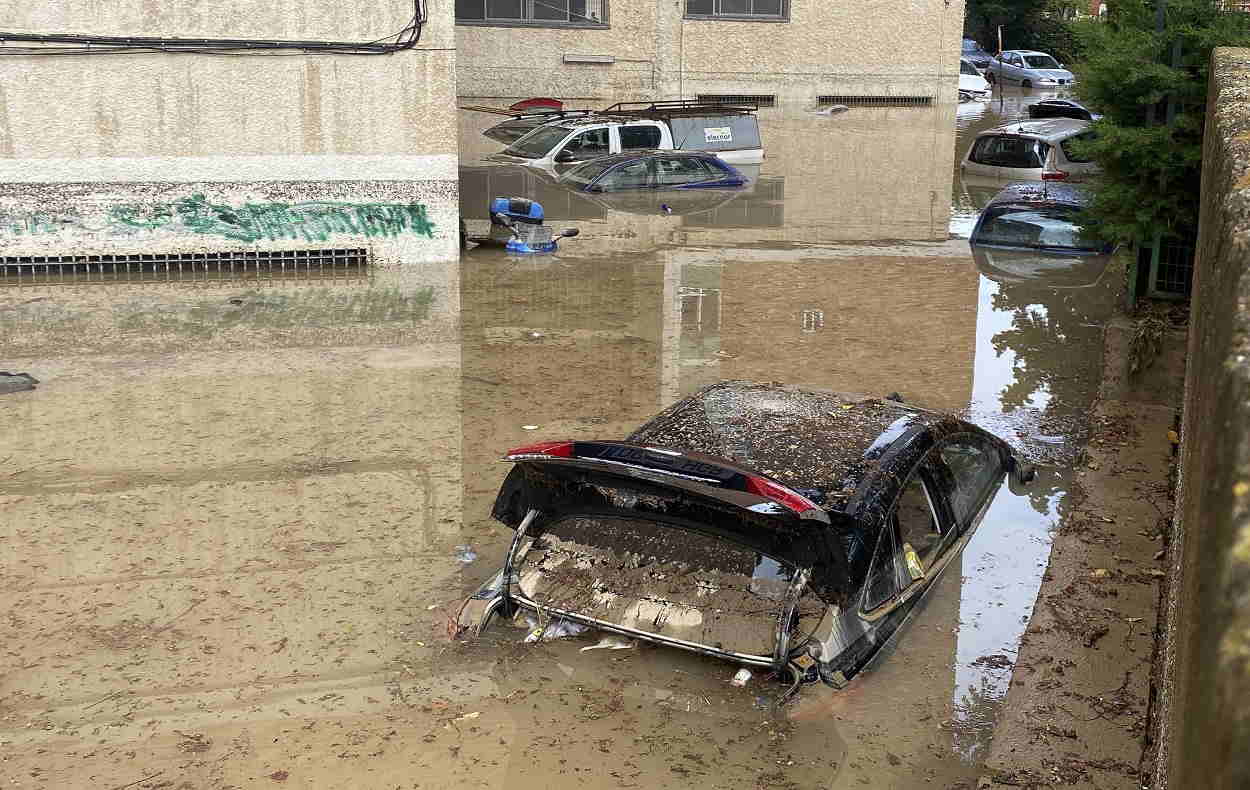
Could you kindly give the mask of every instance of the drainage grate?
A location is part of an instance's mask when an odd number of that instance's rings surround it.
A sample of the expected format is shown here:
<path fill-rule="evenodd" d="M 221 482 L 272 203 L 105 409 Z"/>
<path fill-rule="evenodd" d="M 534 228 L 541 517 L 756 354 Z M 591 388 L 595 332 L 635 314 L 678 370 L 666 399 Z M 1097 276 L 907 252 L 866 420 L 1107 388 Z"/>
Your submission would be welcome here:
<path fill-rule="evenodd" d="M 31 256 L 0 256 L 0 285 L 16 285 L 94 282 L 155 282 L 318 279 L 363 277 L 369 262 L 368 250 L 363 248 L 340 249 L 274 250 L 152 254 Z"/>
<path fill-rule="evenodd" d="M 775 107 L 776 95 L 748 95 L 726 94 L 699 94 L 697 98 L 698 102 L 710 104 L 754 104 L 759 107 Z"/>
<path fill-rule="evenodd" d="M 849 106 L 911 107 L 928 107 L 932 105 L 933 96 L 860 96 L 838 95 L 823 95 L 817 97 L 817 105 L 828 105 L 839 104 Z"/>

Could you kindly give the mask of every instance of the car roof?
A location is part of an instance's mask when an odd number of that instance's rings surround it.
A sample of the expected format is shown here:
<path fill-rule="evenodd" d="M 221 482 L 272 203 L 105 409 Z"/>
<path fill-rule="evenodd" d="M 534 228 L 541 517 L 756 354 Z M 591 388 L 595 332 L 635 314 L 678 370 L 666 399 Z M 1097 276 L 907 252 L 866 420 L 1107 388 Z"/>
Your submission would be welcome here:
<path fill-rule="evenodd" d="M 1042 204 L 1084 206 L 1089 202 L 1088 193 L 1077 185 L 1048 182 L 1017 182 L 1006 185 L 988 204 L 986 208 L 1009 203 L 1036 205 Z"/>
<path fill-rule="evenodd" d="M 1007 50 L 1002 53 L 1005 54 L 1034 55 L 1048 55 L 1049 53 L 1031 50 Z"/>
<path fill-rule="evenodd" d="M 1062 140 L 1080 133 L 1090 126 L 1090 121 L 1066 118 L 1051 118 L 1049 119 L 1025 119 L 1004 124 L 981 132 L 977 137 L 992 135 L 1008 134 L 1033 137 L 1048 141 Z"/>
<path fill-rule="evenodd" d="M 942 414 L 892 400 L 825 391 L 803 389 L 772 383 L 728 381 L 712 385 L 670 407 L 627 437 L 626 441 L 721 457 L 755 470 L 795 489 L 815 489 L 827 494 L 826 510 L 842 510 L 847 498 L 870 476 L 891 474 L 891 469 L 880 461 L 897 444 L 906 444 L 917 428 L 949 428 L 956 423 L 976 432 L 980 430 Z"/>
<path fill-rule="evenodd" d="M 633 149 L 629 151 L 600 156 L 583 163 L 587 165 L 592 164 L 611 165 L 643 159 L 698 158 L 705 159 L 717 159 L 716 155 L 705 151 L 678 149 Z"/>

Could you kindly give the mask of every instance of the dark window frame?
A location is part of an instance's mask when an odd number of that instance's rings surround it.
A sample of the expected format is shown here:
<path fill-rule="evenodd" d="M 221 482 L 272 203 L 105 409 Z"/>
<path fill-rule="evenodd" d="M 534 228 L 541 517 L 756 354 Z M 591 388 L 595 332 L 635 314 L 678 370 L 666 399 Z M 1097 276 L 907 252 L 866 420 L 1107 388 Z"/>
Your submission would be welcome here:
<path fill-rule="evenodd" d="M 718 10 L 723 0 L 701 0 L 701 2 L 711 4 L 712 12 L 691 12 L 689 6 L 691 0 L 684 0 L 684 18 L 691 20 L 706 21 L 734 21 L 786 23 L 790 22 L 790 0 L 780 0 L 780 13 L 776 14 L 723 12 Z M 756 0 L 745 0 L 752 3 Z"/>
<path fill-rule="evenodd" d="M 462 18 L 457 13 L 457 9 L 453 9 L 456 25 L 492 27 L 527 28 L 569 28 L 603 30 L 610 28 L 610 0 L 602 0 L 602 20 L 566 21 L 539 18 L 534 16 L 535 3 L 544 3 L 546 0 L 519 0 L 523 6 L 521 18 L 507 18 L 487 17 L 487 0 L 456 0 L 456 6 L 465 3 L 481 4 L 483 9 L 483 18 Z"/>

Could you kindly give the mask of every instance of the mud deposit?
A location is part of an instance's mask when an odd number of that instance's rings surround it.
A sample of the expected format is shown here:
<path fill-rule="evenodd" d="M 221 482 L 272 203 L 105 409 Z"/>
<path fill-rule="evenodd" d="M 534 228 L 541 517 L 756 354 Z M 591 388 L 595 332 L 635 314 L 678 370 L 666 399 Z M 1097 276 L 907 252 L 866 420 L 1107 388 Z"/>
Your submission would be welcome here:
<path fill-rule="evenodd" d="M 981 277 L 963 240 L 945 238 L 970 208 L 951 164 L 996 108 L 970 121 L 938 108 L 851 110 L 832 119 L 785 107 L 761 116 L 769 156 L 747 191 L 665 213 L 643 205 L 548 199 L 549 221 L 581 228 L 554 256 L 521 258 L 473 248 L 447 267 L 375 272 L 348 282 L 65 284 L 0 288 L 0 369 L 29 371 L 39 387 L 0 395 L 0 494 L 5 550 L 0 566 L 0 774 L 5 788 L 281 788 L 975 787 L 1045 567 L 1053 528 L 1069 507 L 1070 461 L 1081 447 L 1101 365 L 1101 323 L 1113 292 L 1096 289 L 1079 298 Z M 500 567 L 511 533 L 488 520 L 506 449 L 541 439 L 623 437 L 678 398 L 720 379 L 775 381 L 883 397 L 896 391 L 913 403 L 969 414 L 1040 461 L 1039 481 L 1025 498 L 1002 491 L 974 539 L 880 661 L 842 692 L 807 685 L 790 706 L 775 706 L 782 682 L 758 673 L 742 689 L 729 684 L 736 667 L 665 648 L 581 651 L 600 635 L 524 645 L 525 629 L 498 622 L 480 640 L 457 644 L 446 637 L 459 600 Z M 489 148 L 466 118 L 464 201 L 470 223 L 494 194 L 520 194 L 527 182 L 471 158 Z"/>

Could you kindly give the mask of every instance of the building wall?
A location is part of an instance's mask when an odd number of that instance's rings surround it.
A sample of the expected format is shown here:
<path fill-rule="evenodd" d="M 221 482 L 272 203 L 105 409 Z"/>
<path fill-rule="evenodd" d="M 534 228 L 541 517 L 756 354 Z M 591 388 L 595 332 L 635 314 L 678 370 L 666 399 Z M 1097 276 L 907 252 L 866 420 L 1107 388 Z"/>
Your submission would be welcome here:
<path fill-rule="evenodd" d="M 474 97 L 555 96 L 566 99 L 694 98 L 701 93 L 776 95 L 781 101 L 813 101 L 819 95 L 918 95 L 952 103 L 956 98 L 959 48 L 965 4 L 940 0 L 884 0 L 869 7 L 808 0 L 792 0 L 789 22 L 745 22 L 684 19 L 682 1 L 611 0 L 608 29 L 457 25 L 459 94 Z M 609 64 L 566 64 L 563 57 L 570 55 L 609 55 L 616 61 Z"/>
<path fill-rule="evenodd" d="M 450 0 L 430 0 L 418 49 L 377 56 L 340 54 L 222 55 L 155 52 L 93 56 L 13 55 L 0 59 L 0 251 L 8 255 L 188 252 L 342 245 L 365 245 L 380 265 L 446 261 L 456 255 L 456 123 L 454 115 L 454 35 Z M 413 0 L 348 1 L 332 4 L 295 0 L 264 4 L 242 0 L 205 0 L 155 3 L 138 0 L 94 0 L 71 4 L 6 5 L 0 13 L 0 31 L 146 36 L 368 41 L 394 35 L 411 21 Z"/>
<path fill-rule="evenodd" d="M 1154 787 L 1228 789 L 1250 787 L 1250 640 L 1250 356 L 1250 154 L 1250 49 L 1216 48 L 1213 56 L 1204 147 L 1199 240 L 1192 296 L 1176 519 L 1173 527 L 1170 596 L 1164 611 L 1163 687 L 1160 691 L 1160 753 Z"/>

